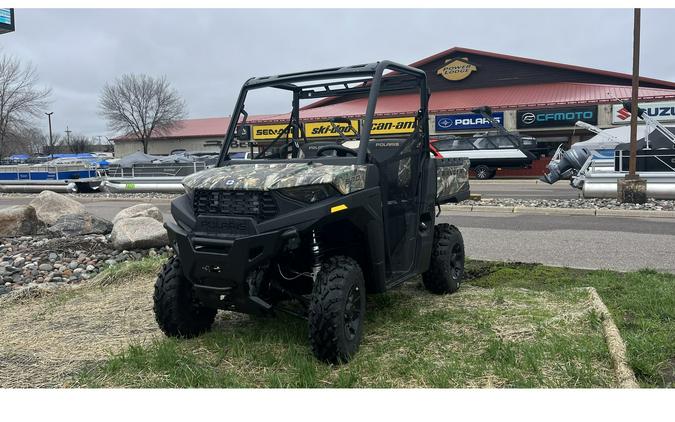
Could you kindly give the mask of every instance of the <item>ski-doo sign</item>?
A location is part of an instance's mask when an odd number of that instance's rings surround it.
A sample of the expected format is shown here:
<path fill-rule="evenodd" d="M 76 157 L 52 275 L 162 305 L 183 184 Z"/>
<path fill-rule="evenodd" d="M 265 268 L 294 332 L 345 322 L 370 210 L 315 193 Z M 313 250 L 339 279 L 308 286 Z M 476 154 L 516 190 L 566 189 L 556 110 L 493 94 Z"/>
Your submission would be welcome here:
<path fill-rule="evenodd" d="M 435 127 L 437 132 L 444 131 L 454 131 L 480 129 L 488 129 L 492 128 L 492 125 L 488 119 L 479 114 L 471 113 L 466 114 L 448 115 L 437 115 L 435 118 Z M 496 112 L 491 115 L 499 124 L 504 124 L 504 112 Z"/>
<path fill-rule="evenodd" d="M 655 103 L 639 103 L 639 107 L 646 110 L 646 114 L 656 120 L 663 122 L 675 122 L 675 102 L 657 102 Z M 630 124 L 630 112 L 624 109 L 622 104 L 614 104 L 612 107 L 612 124 Z"/>
<path fill-rule="evenodd" d="M 582 107 L 554 109 L 521 110 L 517 112 L 517 128 L 520 129 L 558 127 L 574 126 L 577 121 L 582 121 L 593 125 L 597 124 L 597 106 L 591 107 Z"/>

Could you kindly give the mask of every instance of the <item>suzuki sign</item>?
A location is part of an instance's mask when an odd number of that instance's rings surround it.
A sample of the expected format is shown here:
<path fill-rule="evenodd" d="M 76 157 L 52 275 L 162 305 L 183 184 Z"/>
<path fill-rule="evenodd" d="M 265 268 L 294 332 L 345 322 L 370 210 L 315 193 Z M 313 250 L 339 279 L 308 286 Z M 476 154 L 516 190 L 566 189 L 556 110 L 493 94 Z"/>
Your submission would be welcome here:
<path fill-rule="evenodd" d="M 655 103 L 639 103 L 639 107 L 646 110 L 646 114 L 656 120 L 663 122 L 675 122 L 675 102 L 657 102 Z M 629 124 L 631 113 L 624 109 L 622 104 L 612 105 L 612 124 Z"/>
<path fill-rule="evenodd" d="M 445 115 L 437 115 L 435 118 L 435 127 L 437 132 L 446 131 L 454 131 L 480 129 L 488 129 L 492 128 L 491 122 L 480 114 L 468 113 L 469 114 Z M 499 124 L 504 124 L 504 112 L 496 112 L 491 115 Z"/>

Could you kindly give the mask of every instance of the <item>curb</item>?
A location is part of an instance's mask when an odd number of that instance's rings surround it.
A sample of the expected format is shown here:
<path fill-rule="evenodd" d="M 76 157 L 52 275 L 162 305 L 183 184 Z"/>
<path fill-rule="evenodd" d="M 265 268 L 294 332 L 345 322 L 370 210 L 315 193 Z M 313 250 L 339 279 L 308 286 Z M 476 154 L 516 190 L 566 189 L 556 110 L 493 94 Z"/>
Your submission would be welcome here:
<path fill-rule="evenodd" d="M 568 216 L 576 216 L 619 217 L 659 218 L 675 218 L 675 211 L 663 211 L 631 210 L 610 209 L 566 208 L 548 208 L 526 207 L 518 206 L 514 207 L 457 205 L 441 205 L 441 211 L 455 211 L 485 213 L 506 213 L 529 214 L 559 215 Z"/>
<path fill-rule="evenodd" d="M 607 344 L 609 353 L 612 359 L 616 377 L 620 388 L 640 388 L 634 373 L 627 362 L 627 353 L 625 344 L 616 325 L 615 324 L 609 311 L 594 287 L 587 287 L 589 294 L 592 308 L 600 315 L 602 322 L 604 336 Z"/>

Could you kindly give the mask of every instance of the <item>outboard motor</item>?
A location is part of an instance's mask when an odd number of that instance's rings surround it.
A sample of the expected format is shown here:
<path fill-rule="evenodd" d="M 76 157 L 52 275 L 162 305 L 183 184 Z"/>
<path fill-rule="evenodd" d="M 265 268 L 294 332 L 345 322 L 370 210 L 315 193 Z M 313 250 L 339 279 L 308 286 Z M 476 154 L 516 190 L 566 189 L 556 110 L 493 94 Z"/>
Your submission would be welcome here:
<path fill-rule="evenodd" d="M 547 183 L 552 184 L 560 180 L 563 174 L 571 170 L 580 170 L 588 158 L 591 154 L 591 151 L 586 148 L 572 148 L 562 154 L 560 161 L 551 161 L 546 168 L 550 171 L 547 174 L 539 178 L 540 180 Z"/>

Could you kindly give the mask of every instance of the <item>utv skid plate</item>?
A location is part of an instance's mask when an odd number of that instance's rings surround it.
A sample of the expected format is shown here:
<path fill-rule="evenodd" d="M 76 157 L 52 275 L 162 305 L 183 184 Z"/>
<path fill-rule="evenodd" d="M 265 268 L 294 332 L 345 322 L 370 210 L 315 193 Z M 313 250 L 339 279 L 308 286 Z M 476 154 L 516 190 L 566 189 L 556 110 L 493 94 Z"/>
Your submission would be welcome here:
<path fill-rule="evenodd" d="M 174 223 L 165 223 L 170 241 L 181 258 L 183 275 L 191 282 L 199 300 L 206 306 L 252 314 L 268 313 L 271 309 L 271 305 L 256 296 L 251 296 L 247 279 L 248 274 L 277 255 L 284 245 L 297 240 L 299 235 L 295 229 L 289 229 L 248 236 L 235 239 L 221 239 L 209 237 L 188 236 L 187 232 Z"/>

